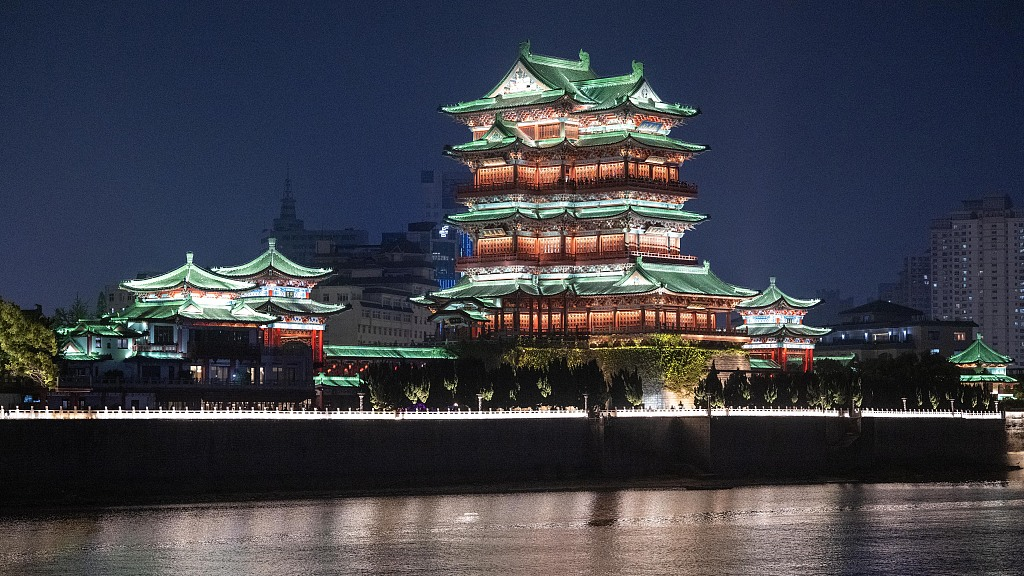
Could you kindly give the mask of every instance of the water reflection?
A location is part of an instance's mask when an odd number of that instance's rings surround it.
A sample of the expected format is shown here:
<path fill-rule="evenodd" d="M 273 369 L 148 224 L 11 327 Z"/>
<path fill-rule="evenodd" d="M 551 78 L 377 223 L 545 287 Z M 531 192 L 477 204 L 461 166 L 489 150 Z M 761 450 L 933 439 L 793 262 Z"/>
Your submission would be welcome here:
<path fill-rule="evenodd" d="M 23 515 L 0 518 L 5 541 L 0 550 L 0 574 L 48 575 L 53 574 L 228 574 L 278 575 L 299 574 L 667 574 L 820 574 L 965 573 L 1016 574 L 1017 524 L 1024 510 L 1024 487 L 1019 480 L 999 483 L 776 486 L 697 491 L 645 490 L 372 498 L 116 509 L 48 516 Z"/>

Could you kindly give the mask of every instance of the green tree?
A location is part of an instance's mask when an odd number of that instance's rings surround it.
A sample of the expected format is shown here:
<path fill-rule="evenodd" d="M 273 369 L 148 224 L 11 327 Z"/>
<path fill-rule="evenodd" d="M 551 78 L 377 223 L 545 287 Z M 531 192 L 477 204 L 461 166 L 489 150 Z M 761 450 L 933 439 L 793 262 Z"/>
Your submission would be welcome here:
<path fill-rule="evenodd" d="M 413 404 L 421 403 L 425 404 L 429 398 L 430 392 L 430 381 L 424 377 L 420 379 L 413 378 L 406 382 L 403 389 L 405 397 Z"/>
<path fill-rule="evenodd" d="M 403 388 L 398 378 L 395 368 L 388 364 L 376 363 L 369 366 L 366 371 L 366 378 L 370 401 L 373 408 L 377 410 L 390 410 L 398 408 L 403 394 Z"/>
<path fill-rule="evenodd" d="M 80 295 L 76 294 L 75 300 L 69 308 L 57 308 L 53 314 L 52 323 L 54 327 L 67 326 L 71 326 L 75 324 L 80 320 L 90 318 L 90 313 L 85 301 L 81 299 Z"/>
<path fill-rule="evenodd" d="M 57 351 L 56 339 L 53 331 L 40 322 L 30 320 L 15 304 L 0 300 L 0 370 L 14 376 L 26 377 L 42 386 L 52 388 L 56 386 L 58 370 L 54 361 Z"/>
<path fill-rule="evenodd" d="M 106 294 L 102 291 L 100 291 L 97 298 L 95 309 L 93 316 L 95 318 L 100 318 L 107 314 L 109 310 L 108 302 Z"/>

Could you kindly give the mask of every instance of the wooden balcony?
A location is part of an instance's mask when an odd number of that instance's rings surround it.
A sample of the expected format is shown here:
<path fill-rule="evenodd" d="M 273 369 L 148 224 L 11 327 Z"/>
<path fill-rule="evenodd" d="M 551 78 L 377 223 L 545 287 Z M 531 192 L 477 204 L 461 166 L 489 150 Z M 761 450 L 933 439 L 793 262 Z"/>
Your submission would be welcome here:
<path fill-rule="evenodd" d="M 561 180 L 543 183 L 521 180 L 483 184 L 472 184 L 459 186 L 456 191 L 456 199 L 471 199 L 499 194 L 570 194 L 588 192 L 613 191 L 627 187 L 647 191 L 664 192 L 688 198 L 697 196 L 697 185 L 682 181 L 670 181 L 636 177 L 615 177 L 609 178 L 578 180 Z"/>
<path fill-rule="evenodd" d="M 648 261 L 663 262 L 684 265 L 697 265 L 697 257 L 690 255 L 674 254 L 666 252 L 653 252 L 631 249 L 616 251 L 591 252 L 571 254 L 558 253 L 536 254 L 523 253 L 515 254 L 510 253 L 488 254 L 459 258 L 456 265 L 457 271 L 465 271 L 469 269 L 480 267 L 509 265 L 536 266 L 592 265 L 596 264 L 624 262 L 639 256 Z"/>

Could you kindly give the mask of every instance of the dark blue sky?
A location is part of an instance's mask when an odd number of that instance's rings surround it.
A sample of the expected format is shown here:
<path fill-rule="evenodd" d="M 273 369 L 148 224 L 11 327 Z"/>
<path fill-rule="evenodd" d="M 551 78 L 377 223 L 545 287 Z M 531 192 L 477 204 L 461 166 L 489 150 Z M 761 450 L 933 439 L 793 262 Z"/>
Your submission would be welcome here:
<path fill-rule="evenodd" d="M 825 3 L 819 2 L 580 2 L 417 2 L 414 9 L 388 3 L 166 2 L 74 4 L 7 0 L 0 4 L 0 233 L 5 250 L 0 268 L 0 296 L 23 305 L 66 306 L 78 292 L 91 304 L 102 284 L 133 276 L 138 270 L 165 271 L 180 264 L 189 249 L 204 266 L 240 263 L 257 254 L 259 236 L 278 212 L 286 164 L 290 164 L 294 193 L 307 227 L 363 227 L 375 234 L 420 218 L 419 170 L 459 167 L 442 155 L 443 145 L 467 140 L 470 132 L 437 112 L 438 105 L 481 97 L 512 66 L 519 42 L 530 39 L 535 53 L 573 58 L 582 47 L 599 75 L 628 74 L 632 59 L 644 62 L 647 76 L 662 99 L 699 106 L 704 113 L 672 135 L 712 147 L 682 168 L 684 179 L 699 184 L 700 196 L 686 207 L 712 216 L 684 239 L 684 244 L 726 280 L 760 290 L 772 274 L 794 295 L 810 295 L 822 287 L 861 297 L 873 294 L 878 282 L 894 279 L 903 256 L 926 248 L 929 221 L 957 207 L 961 198 L 1007 193 L 1024 205 L 1024 11 L 1020 2 Z"/>

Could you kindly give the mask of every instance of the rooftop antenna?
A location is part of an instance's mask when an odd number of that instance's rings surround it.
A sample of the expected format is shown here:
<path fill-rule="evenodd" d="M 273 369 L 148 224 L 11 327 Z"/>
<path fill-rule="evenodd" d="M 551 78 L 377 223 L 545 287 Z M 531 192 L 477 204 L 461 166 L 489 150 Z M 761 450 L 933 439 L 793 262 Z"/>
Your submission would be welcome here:
<path fill-rule="evenodd" d="M 286 198 L 291 198 L 292 196 L 291 188 L 290 169 L 290 161 L 286 165 L 286 174 L 284 196 Z"/>

